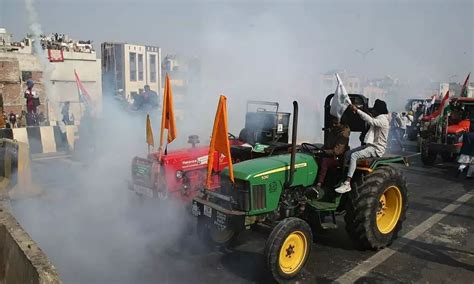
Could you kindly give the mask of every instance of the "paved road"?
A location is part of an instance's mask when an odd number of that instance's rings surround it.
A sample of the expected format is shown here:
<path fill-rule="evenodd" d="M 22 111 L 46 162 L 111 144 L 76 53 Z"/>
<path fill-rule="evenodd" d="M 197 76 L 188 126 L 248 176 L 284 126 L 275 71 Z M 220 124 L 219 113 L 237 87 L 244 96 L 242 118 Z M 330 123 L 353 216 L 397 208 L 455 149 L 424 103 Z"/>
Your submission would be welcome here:
<path fill-rule="evenodd" d="M 137 203 L 133 195 L 125 190 L 122 180 L 127 176 L 127 172 L 102 172 L 101 168 L 85 167 L 65 159 L 58 161 L 43 161 L 35 164 L 36 179 L 44 185 L 45 192 L 41 198 L 13 202 L 14 211 L 21 223 L 46 252 L 57 267 L 66 283 L 273 283 L 264 269 L 262 253 L 267 232 L 263 229 L 245 233 L 232 251 L 211 251 L 202 246 L 190 233 L 188 221 L 179 206 L 158 204 L 153 202 Z M 352 244 L 344 230 L 342 219 L 339 228 L 318 235 L 308 262 L 301 276 L 295 283 L 324 283 L 339 280 L 343 282 L 370 283 L 386 282 L 395 283 L 474 283 L 474 181 L 454 177 L 454 165 L 439 164 L 432 168 L 425 168 L 415 163 L 404 170 L 409 184 L 409 210 L 400 237 L 390 248 L 379 252 L 357 250 Z"/>

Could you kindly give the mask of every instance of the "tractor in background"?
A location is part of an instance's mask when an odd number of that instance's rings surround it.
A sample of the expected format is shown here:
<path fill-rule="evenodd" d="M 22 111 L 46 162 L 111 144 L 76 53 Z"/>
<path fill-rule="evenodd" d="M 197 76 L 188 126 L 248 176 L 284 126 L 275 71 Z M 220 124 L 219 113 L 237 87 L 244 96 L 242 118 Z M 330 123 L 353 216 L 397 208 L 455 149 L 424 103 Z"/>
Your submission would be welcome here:
<path fill-rule="evenodd" d="M 131 173 L 132 179 L 129 183 L 129 189 L 139 195 L 151 198 L 166 199 L 170 196 L 181 200 L 188 204 L 204 185 L 207 169 L 209 146 L 197 146 L 200 142 L 199 137 L 195 135 L 188 136 L 189 148 L 170 151 L 159 160 L 159 152 L 151 152 L 146 158 L 134 157 L 131 164 Z M 240 131 L 239 138 L 229 133 L 233 163 L 246 160 L 275 154 L 288 151 L 290 144 L 288 144 L 288 126 L 290 118 L 290 113 L 279 112 L 279 104 L 275 102 L 248 101 L 244 128 Z M 217 157 L 217 152 L 214 160 L 216 164 L 214 168 L 223 169 L 229 164 L 228 158 L 223 156 Z M 219 175 L 215 174 L 213 178 L 213 184 L 219 185 Z"/>
<path fill-rule="evenodd" d="M 462 146 L 462 136 L 464 133 L 469 131 L 470 123 L 470 118 L 474 111 L 474 98 L 459 97 L 450 99 L 450 113 L 443 119 L 435 123 L 426 118 L 422 119 L 420 133 L 420 141 L 419 141 L 421 156 L 421 160 L 424 165 L 429 166 L 433 166 L 439 154 L 442 157 L 443 161 L 448 162 L 454 161 L 457 157 Z"/>
<path fill-rule="evenodd" d="M 314 234 L 323 229 L 334 228 L 336 224 L 336 215 L 344 214 L 346 229 L 350 237 L 362 248 L 378 250 L 390 245 L 397 236 L 405 219 L 407 207 L 407 184 L 400 170 L 392 164 L 407 165 L 406 158 L 399 156 L 394 156 L 366 159 L 358 161 L 357 171 L 352 180 L 352 190 L 344 194 L 338 194 L 333 190 L 344 178 L 344 170 L 340 168 L 329 171 L 323 189 L 324 193 L 309 197 L 307 193 L 314 189 L 318 172 L 318 161 L 322 152 L 319 144 L 303 143 L 297 146 L 298 104 L 294 102 L 291 152 L 272 156 L 247 160 L 234 165 L 234 175 L 235 183 L 230 183 L 228 169 L 224 169 L 220 174 L 220 186 L 214 190 L 202 189 L 201 193 L 193 199 L 192 212 L 197 218 L 197 234 L 203 241 L 219 245 L 228 245 L 243 231 L 261 225 L 273 228 L 265 244 L 264 255 L 268 270 L 276 281 L 283 282 L 298 275 L 305 264 L 310 254 Z M 350 127 L 353 132 L 364 131 L 367 127 L 362 119 L 351 111 L 345 111 L 349 117 Z M 361 95 L 350 94 L 351 101 L 360 109 L 368 110 L 368 99 Z M 325 99 L 325 137 L 329 126 L 331 94 Z"/>

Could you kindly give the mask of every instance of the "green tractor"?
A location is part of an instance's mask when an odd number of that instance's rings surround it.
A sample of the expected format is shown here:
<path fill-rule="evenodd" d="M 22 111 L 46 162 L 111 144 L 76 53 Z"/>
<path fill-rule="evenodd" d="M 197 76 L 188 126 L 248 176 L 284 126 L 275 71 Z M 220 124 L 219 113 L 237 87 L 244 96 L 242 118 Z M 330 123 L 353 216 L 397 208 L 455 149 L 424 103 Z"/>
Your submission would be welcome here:
<path fill-rule="evenodd" d="M 244 161 L 234 165 L 235 184 L 229 181 L 227 168 L 221 172 L 221 187 L 216 191 L 202 190 L 201 194 L 193 199 L 192 212 L 197 218 L 197 230 L 199 237 L 218 245 L 228 244 L 241 232 L 258 224 L 270 226 L 272 230 L 266 242 L 264 253 L 267 266 L 276 281 L 283 282 L 296 276 L 304 266 L 310 253 L 313 240 L 313 233 L 318 233 L 321 229 L 336 228 L 336 215 L 344 215 L 347 233 L 361 248 L 378 250 L 391 244 L 402 227 L 407 208 L 407 189 L 406 182 L 400 171 L 390 164 L 394 163 L 407 164 L 405 158 L 398 156 L 375 158 L 359 161 L 356 174 L 352 180 L 352 191 L 341 195 L 334 191 L 335 186 L 344 179 L 344 170 L 341 168 L 328 172 L 323 193 L 309 199 L 305 193 L 314 189 L 318 172 L 318 160 L 321 154 L 321 145 L 305 143 L 297 146 L 298 103 L 294 102 L 292 141 L 290 153 Z M 349 111 L 345 114 L 353 116 L 348 120 L 352 131 L 364 131 L 366 125 L 358 116 Z M 351 101 L 361 109 L 368 109 L 368 99 L 361 95 L 350 94 Z M 325 134 L 329 124 L 329 114 L 330 104 L 333 93 L 325 99 Z"/>

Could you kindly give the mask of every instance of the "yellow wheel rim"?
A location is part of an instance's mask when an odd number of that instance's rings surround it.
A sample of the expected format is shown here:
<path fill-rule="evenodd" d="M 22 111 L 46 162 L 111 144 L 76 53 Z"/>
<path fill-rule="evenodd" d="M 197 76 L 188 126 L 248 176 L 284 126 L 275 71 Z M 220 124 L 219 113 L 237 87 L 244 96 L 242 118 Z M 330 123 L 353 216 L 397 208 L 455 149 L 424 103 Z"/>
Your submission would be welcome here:
<path fill-rule="evenodd" d="M 308 249 L 308 245 L 306 237 L 301 231 L 295 231 L 288 236 L 285 240 L 280 250 L 279 259 L 279 265 L 282 272 L 286 274 L 292 274 L 300 269 L 306 256 Z"/>
<path fill-rule="evenodd" d="M 390 233 L 394 229 L 398 222 L 400 217 L 402 206 L 402 196 L 399 188 L 395 186 L 389 186 L 380 197 L 379 202 L 379 208 L 376 215 L 376 220 L 377 226 L 379 230 L 382 234 L 386 234 Z"/>

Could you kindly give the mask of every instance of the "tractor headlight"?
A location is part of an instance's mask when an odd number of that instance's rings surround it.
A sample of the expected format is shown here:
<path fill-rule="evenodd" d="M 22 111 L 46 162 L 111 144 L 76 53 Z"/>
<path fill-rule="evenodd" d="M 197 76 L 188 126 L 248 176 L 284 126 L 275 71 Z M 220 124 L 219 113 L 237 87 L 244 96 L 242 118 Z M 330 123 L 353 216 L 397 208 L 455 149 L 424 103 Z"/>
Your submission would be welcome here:
<path fill-rule="evenodd" d="M 176 171 L 176 178 L 179 179 L 183 178 L 184 174 L 184 172 L 180 170 Z"/>

